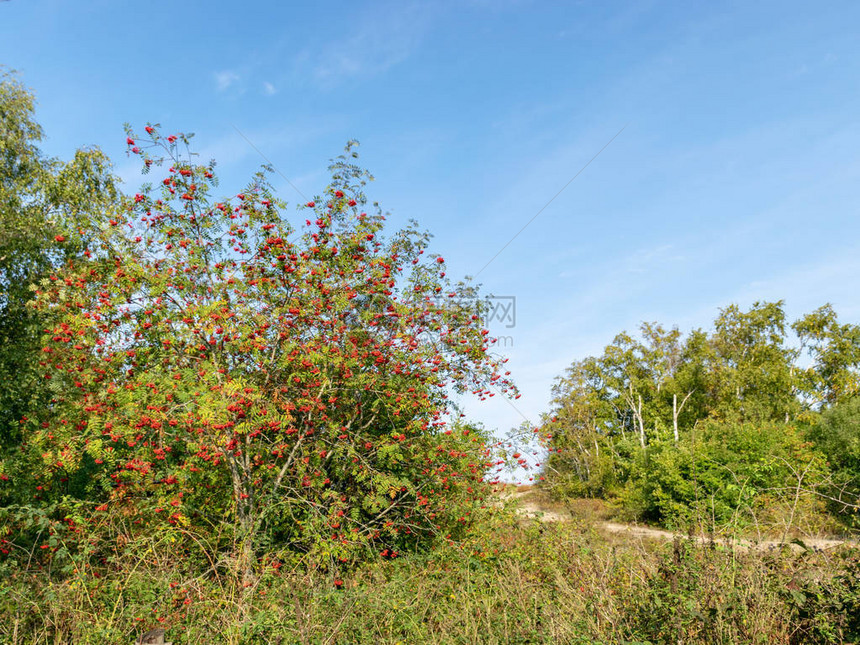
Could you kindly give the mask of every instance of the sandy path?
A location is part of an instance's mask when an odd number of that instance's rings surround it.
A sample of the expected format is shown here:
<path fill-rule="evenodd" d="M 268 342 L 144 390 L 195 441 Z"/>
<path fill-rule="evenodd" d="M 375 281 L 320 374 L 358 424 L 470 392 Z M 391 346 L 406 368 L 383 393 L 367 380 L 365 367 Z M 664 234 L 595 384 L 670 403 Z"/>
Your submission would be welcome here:
<path fill-rule="evenodd" d="M 786 545 L 795 551 L 814 550 L 825 550 L 845 545 L 858 546 L 856 542 L 835 539 L 821 538 L 807 538 L 800 541 L 795 541 L 784 543 L 778 540 L 767 540 L 755 541 L 743 539 L 713 538 L 713 543 L 743 551 L 761 551 L 774 550 Z M 711 538 L 699 535 L 690 536 L 673 533 L 669 531 L 647 527 L 609 522 L 600 522 L 598 525 L 600 529 L 608 533 L 626 535 L 632 537 L 669 541 L 674 539 L 675 535 L 679 535 L 683 538 L 692 540 L 699 544 L 711 544 Z"/>
<path fill-rule="evenodd" d="M 820 538 L 811 538 L 785 543 L 775 540 L 756 541 L 745 539 L 714 538 L 712 543 L 742 551 L 764 551 L 777 549 L 787 545 L 793 550 L 802 551 L 807 549 L 818 550 L 826 550 L 844 545 L 859 546 L 857 542 L 836 539 Z M 701 535 L 690 536 L 651 527 L 603 521 L 598 521 L 595 525 L 601 530 L 610 534 L 643 540 L 673 541 L 676 535 L 703 545 L 711 543 L 711 537 Z M 511 498 L 517 500 L 519 513 L 524 517 L 536 519 L 543 522 L 563 522 L 572 520 L 571 514 L 541 507 L 535 500 L 529 498 L 531 490 L 501 494 L 503 498 Z"/>

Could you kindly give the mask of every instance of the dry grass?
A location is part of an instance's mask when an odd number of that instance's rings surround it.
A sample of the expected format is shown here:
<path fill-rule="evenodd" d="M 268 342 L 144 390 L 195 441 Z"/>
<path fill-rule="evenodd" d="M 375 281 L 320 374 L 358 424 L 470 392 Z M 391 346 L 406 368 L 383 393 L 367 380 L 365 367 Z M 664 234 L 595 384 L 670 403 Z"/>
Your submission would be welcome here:
<path fill-rule="evenodd" d="M 605 537 L 579 519 L 553 524 L 518 521 L 500 514 L 496 524 L 460 546 L 441 546 L 432 552 L 368 564 L 343 575 L 344 589 L 335 588 L 332 573 L 299 570 L 277 573 L 269 567 L 252 588 L 245 588 L 226 572 L 198 569 L 191 559 L 172 565 L 177 546 L 153 545 L 154 551 L 128 550 L 99 576 L 68 577 L 46 570 L 14 571 L 0 592 L 0 643 L 130 643 L 141 631 L 162 624 L 175 644 L 326 643 L 632 643 L 845 643 L 860 640 L 860 562 L 856 551 L 736 553 L 718 548 L 693 548 L 687 544 L 626 541 Z"/>

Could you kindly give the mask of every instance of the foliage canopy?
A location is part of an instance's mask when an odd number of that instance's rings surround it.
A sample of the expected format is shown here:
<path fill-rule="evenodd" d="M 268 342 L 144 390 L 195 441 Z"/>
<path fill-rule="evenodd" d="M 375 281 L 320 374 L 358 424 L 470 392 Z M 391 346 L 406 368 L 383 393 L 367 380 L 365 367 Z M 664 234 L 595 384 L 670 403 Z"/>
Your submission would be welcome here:
<path fill-rule="evenodd" d="M 451 393 L 513 394 L 514 388 L 481 323 L 486 306 L 473 285 L 448 279 L 442 257 L 426 253 L 429 237 L 414 224 L 387 235 L 385 215 L 364 196 L 367 173 L 355 165 L 355 143 L 331 165 L 331 183 L 323 193 L 301 207 L 305 225 L 293 227 L 261 170 L 244 190 L 229 199 L 215 201 L 215 163 L 194 163 L 184 134 L 163 136 L 150 124 L 141 138 L 128 130 L 129 154 L 140 156 L 145 174 L 164 167 L 165 175 L 133 196 L 116 195 L 106 183 L 83 221 L 71 210 L 59 218 L 49 262 L 23 283 L 38 279 L 28 313 L 45 328 L 35 363 L 43 398 L 16 419 L 26 455 L 38 455 L 43 469 L 32 479 L 33 463 L 7 459 L 6 492 L 46 509 L 68 536 L 89 539 L 106 518 L 120 518 L 138 533 L 169 529 L 205 533 L 233 555 L 236 566 L 250 576 L 256 555 L 273 549 L 337 566 L 369 552 L 391 554 L 440 538 L 454 539 L 469 527 L 486 494 L 490 453 L 483 429 L 457 421 Z M 96 190 L 83 181 L 75 190 Z"/>

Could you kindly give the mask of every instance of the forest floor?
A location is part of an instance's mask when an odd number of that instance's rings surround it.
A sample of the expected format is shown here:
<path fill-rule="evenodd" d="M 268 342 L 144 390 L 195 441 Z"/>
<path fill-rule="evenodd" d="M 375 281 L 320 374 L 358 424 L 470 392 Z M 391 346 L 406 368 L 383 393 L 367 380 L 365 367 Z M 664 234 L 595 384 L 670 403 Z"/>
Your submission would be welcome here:
<path fill-rule="evenodd" d="M 584 499 L 571 500 L 568 505 L 552 502 L 546 493 L 532 486 L 509 486 L 501 492 L 501 498 L 513 500 L 517 505 L 517 511 L 521 516 L 543 522 L 566 522 L 580 520 L 591 524 L 603 533 L 630 540 L 673 541 L 677 536 L 701 545 L 719 545 L 739 551 L 766 551 L 779 549 L 785 546 L 797 551 L 812 550 L 826 550 L 845 545 L 860 547 L 857 541 L 844 539 L 809 536 L 797 537 L 793 535 L 780 539 L 762 539 L 727 537 L 702 534 L 686 534 L 648 526 L 611 521 L 612 512 L 602 500 Z"/>

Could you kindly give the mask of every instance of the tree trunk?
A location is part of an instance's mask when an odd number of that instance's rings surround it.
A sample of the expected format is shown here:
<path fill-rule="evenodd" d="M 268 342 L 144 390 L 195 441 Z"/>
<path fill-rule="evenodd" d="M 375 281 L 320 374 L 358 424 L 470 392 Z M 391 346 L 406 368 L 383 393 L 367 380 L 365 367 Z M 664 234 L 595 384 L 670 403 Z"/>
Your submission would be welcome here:
<path fill-rule="evenodd" d="M 673 430 L 674 442 L 677 447 L 679 440 L 678 415 L 677 396 L 676 392 L 673 396 Z"/>
<path fill-rule="evenodd" d="M 679 417 L 684 406 L 692 394 L 696 390 L 692 390 L 687 393 L 682 402 L 678 406 L 677 393 L 673 395 L 673 426 L 674 442 L 677 447 L 679 441 Z"/>
<path fill-rule="evenodd" d="M 235 575 L 241 578 L 244 589 L 252 586 L 254 579 L 254 550 L 255 537 L 257 529 L 257 516 L 253 492 L 248 485 L 247 470 L 234 454 L 226 454 L 227 461 L 230 468 L 234 495 L 234 510 L 238 523 L 238 533 L 234 535 L 235 545 Z"/>
<path fill-rule="evenodd" d="M 243 533 L 239 547 L 239 551 L 237 561 L 237 573 L 241 575 L 243 590 L 252 586 L 255 580 L 254 571 L 254 537 L 252 533 L 253 527 L 248 527 L 247 533 L 243 526 Z"/>

